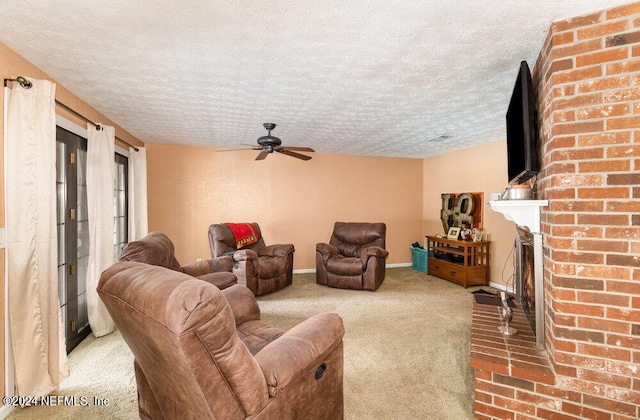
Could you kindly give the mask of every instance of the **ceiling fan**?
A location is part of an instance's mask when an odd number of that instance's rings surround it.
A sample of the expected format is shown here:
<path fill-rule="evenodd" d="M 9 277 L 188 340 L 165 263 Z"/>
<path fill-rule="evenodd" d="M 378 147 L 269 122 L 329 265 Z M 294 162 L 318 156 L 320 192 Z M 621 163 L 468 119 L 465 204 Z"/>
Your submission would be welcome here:
<path fill-rule="evenodd" d="M 314 152 L 313 149 L 306 147 L 301 147 L 281 146 L 282 143 L 280 139 L 271 135 L 271 131 L 276 127 L 276 123 L 264 123 L 263 126 L 268 132 L 268 134 L 257 139 L 258 146 L 254 146 L 249 149 L 235 149 L 219 150 L 222 151 L 249 150 L 261 150 L 255 160 L 263 160 L 271 153 L 276 152 L 306 161 L 312 158 L 309 156 L 298 153 L 299 151 L 306 152 Z"/>

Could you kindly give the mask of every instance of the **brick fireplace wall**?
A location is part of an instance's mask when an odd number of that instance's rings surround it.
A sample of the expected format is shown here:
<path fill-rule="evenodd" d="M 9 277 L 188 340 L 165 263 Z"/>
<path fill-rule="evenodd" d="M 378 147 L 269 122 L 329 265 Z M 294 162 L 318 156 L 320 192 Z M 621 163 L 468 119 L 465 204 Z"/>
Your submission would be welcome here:
<path fill-rule="evenodd" d="M 542 169 L 536 180 L 537 199 L 549 199 L 549 206 L 542 210 L 542 231 L 544 235 L 544 263 L 547 357 L 555 377 L 552 385 L 476 369 L 476 418 L 625 419 L 640 419 L 640 2 L 553 23 L 533 70 L 533 78 L 537 88 Z"/>
<path fill-rule="evenodd" d="M 545 246 L 544 274 L 546 287 L 548 356 L 556 373 L 556 387 L 573 393 L 575 401 L 568 403 L 566 412 L 585 418 L 634 418 L 640 417 L 640 76 L 640 2 L 552 24 L 535 68 L 543 162 L 537 185 L 538 198 L 551 200 L 549 207 L 543 210 L 542 217 Z"/>

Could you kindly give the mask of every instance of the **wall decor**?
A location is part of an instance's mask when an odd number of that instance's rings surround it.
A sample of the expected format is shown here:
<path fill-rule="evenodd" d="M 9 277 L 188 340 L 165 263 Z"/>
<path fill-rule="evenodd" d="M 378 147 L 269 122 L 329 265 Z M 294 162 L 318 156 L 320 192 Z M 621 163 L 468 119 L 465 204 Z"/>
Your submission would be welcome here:
<path fill-rule="evenodd" d="M 444 232 L 448 233 L 450 227 L 456 227 L 472 229 L 473 228 L 482 229 L 482 222 L 483 192 L 466 192 L 462 193 L 445 193 L 441 194 L 442 206 L 440 214 Z"/>

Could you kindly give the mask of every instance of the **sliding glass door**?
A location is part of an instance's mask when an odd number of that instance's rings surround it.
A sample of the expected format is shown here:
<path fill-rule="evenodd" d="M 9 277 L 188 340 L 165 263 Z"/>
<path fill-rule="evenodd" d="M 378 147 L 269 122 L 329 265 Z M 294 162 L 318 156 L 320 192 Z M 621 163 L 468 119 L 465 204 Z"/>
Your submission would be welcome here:
<path fill-rule="evenodd" d="M 86 176 L 87 156 L 87 140 L 62 128 L 57 127 L 57 193 L 58 209 L 57 213 L 58 239 L 58 270 L 59 300 L 65 332 L 67 353 L 80 343 L 91 331 L 88 321 L 86 286 L 89 251 L 89 241 Z"/>
<path fill-rule="evenodd" d="M 91 331 L 88 320 L 87 301 L 87 274 L 89 254 L 89 232 L 86 177 L 87 161 L 87 142 L 86 138 L 57 126 L 57 153 L 56 162 L 58 253 L 58 280 L 59 288 L 58 295 L 65 331 L 67 354 L 77 346 Z M 125 151 L 114 155 L 114 259 L 118 259 L 121 248 L 128 240 L 128 158 Z"/>
<path fill-rule="evenodd" d="M 128 240 L 128 158 L 125 156 L 116 152 L 114 164 L 115 165 L 114 176 L 114 258 L 117 262 L 121 249 Z"/>

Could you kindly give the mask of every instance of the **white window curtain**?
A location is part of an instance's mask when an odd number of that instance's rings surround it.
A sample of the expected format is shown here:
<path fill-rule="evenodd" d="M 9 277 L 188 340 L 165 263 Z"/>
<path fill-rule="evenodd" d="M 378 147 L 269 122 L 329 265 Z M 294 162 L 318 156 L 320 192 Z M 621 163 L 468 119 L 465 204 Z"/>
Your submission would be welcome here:
<path fill-rule="evenodd" d="M 146 152 L 146 148 L 138 148 L 138 151 L 130 147 L 128 162 L 128 197 L 129 201 L 128 220 L 128 240 L 131 242 L 142 238 L 148 234 L 147 191 L 147 173 Z"/>
<path fill-rule="evenodd" d="M 114 263 L 113 247 L 114 243 L 114 198 L 113 194 L 114 178 L 115 128 L 99 124 L 98 128 L 88 123 L 87 150 L 87 205 L 89 220 L 89 255 L 87 277 L 87 302 L 89 323 L 93 333 L 97 338 L 115 331 L 115 324 L 97 293 L 97 285 L 102 272 Z"/>
<path fill-rule="evenodd" d="M 17 395 L 27 396 L 48 394 L 58 389 L 61 378 L 68 375 L 68 368 L 58 295 L 56 211 L 56 163 L 55 84 L 45 80 L 31 80 L 32 88 L 24 88 L 18 83 L 14 83 L 7 110 L 6 135 L 6 177 L 5 182 L 6 202 L 6 254 L 10 334 L 15 366 L 15 383 Z"/>

